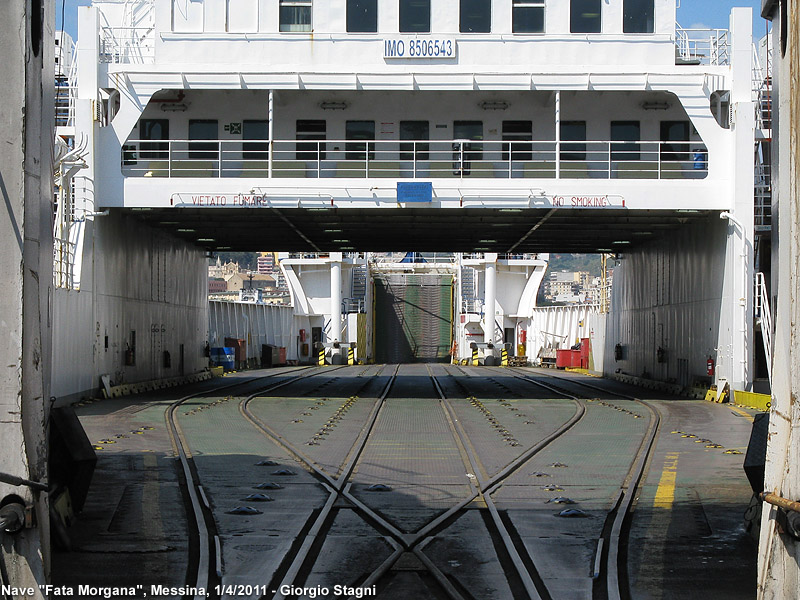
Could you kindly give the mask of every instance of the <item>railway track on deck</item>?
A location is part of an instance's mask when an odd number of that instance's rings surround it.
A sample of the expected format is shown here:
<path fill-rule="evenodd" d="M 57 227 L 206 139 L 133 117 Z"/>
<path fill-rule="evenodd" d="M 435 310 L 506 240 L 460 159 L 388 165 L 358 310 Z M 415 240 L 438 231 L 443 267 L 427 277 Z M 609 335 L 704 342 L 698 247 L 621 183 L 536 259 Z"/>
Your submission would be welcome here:
<path fill-rule="evenodd" d="M 266 387 L 244 397 L 239 404 L 240 414 L 263 435 L 306 469 L 326 491 L 327 498 L 323 506 L 308 517 L 295 544 L 289 548 L 269 583 L 253 581 L 254 589 L 264 591 L 251 597 L 278 599 L 308 597 L 309 581 L 337 514 L 344 507 L 351 510 L 372 527 L 391 549 L 389 556 L 369 572 L 353 573 L 344 588 L 352 590 L 383 589 L 391 583 L 394 566 L 413 555 L 418 567 L 425 570 L 431 597 L 469 600 L 475 597 L 458 579 L 442 571 L 425 551 L 444 531 L 477 503 L 490 515 L 483 521 L 495 545 L 496 554 L 512 589 L 513 598 L 549 599 L 554 597 L 537 570 L 535 557 L 530 555 L 508 519 L 497 507 L 492 497 L 507 479 L 519 471 L 531 458 L 572 429 L 585 416 L 587 403 L 592 400 L 575 394 L 561 385 L 545 383 L 525 372 L 510 369 L 504 372 L 525 383 L 572 400 L 576 406 L 573 415 L 534 443 L 523 447 L 517 456 L 496 473 L 489 475 L 440 380 L 451 371 L 436 375 L 428 365 L 427 374 L 435 391 L 472 486 L 471 493 L 411 533 L 404 531 L 379 511 L 369 506 L 353 493 L 351 479 L 398 376 L 399 367 L 395 367 L 336 473 L 324 468 L 295 442 L 273 428 L 252 410 L 252 403 L 262 395 L 313 375 L 332 373 L 333 369 L 317 370 Z M 652 415 L 647 432 L 606 518 L 593 563 L 593 598 L 614 600 L 628 597 L 625 569 L 624 536 L 636 492 L 658 429 L 658 413 L 652 406 L 637 399 L 627 397 L 647 406 Z M 192 482 L 187 488 L 197 530 L 195 547 L 209 551 L 197 553 L 195 575 L 188 580 L 213 591 L 222 580 L 222 549 L 210 503 L 191 461 L 191 451 L 175 417 L 175 410 L 193 396 L 177 401 L 167 412 L 186 480 Z M 462 382 L 468 378 L 453 378 L 475 407 L 481 403 Z M 332 430 L 322 427 L 319 436 Z M 509 445 L 520 445 L 512 437 Z M 486 369 L 497 377 L 499 371 Z M 314 437 L 306 443 L 314 445 Z"/>
<path fill-rule="evenodd" d="M 592 576 L 596 583 L 593 592 L 593 600 L 626 600 L 631 597 L 627 572 L 627 535 L 633 515 L 635 501 L 660 430 L 661 414 L 655 406 L 639 398 L 622 394 L 614 393 L 617 397 L 635 402 L 647 408 L 650 414 L 650 420 L 647 430 L 633 459 L 629 470 L 612 503 L 612 507 L 608 514 L 602 535 L 598 541 Z M 607 394 L 612 393 L 607 389 L 571 378 L 561 377 L 547 373 L 544 377 L 563 381 L 573 385 Z M 530 378 L 530 373 L 516 369 L 510 369 L 517 377 Z M 616 410 L 623 410 L 619 406 L 611 406 Z"/>
<path fill-rule="evenodd" d="M 534 569 L 529 568 L 530 558 L 520 552 L 519 543 L 514 541 L 505 522 L 491 500 L 491 493 L 498 489 L 504 480 L 524 465 L 527 460 L 563 434 L 582 418 L 585 408 L 577 401 L 575 412 L 568 421 L 527 449 L 497 474 L 487 478 L 478 475 L 482 470 L 463 430 L 458 428 L 458 420 L 434 374 L 428 369 L 428 375 L 446 413 L 453 437 L 459 444 L 467 471 L 471 472 L 474 489 L 473 493 L 425 524 L 412 534 L 404 533 L 382 515 L 364 504 L 350 492 L 349 478 L 372 432 L 376 421 L 397 376 L 397 369 L 385 387 L 362 431 L 348 455 L 352 458 L 340 471 L 339 477 L 334 478 L 320 469 L 307 455 L 274 431 L 249 410 L 249 404 L 257 395 L 243 400 L 240 407 L 244 416 L 274 442 L 278 444 L 302 462 L 318 476 L 330 495 L 322 511 L 315 515 L 302 545 L 290 562 L 286 559 L 280 577 L 274 579 L 270 588 L 278 588 L 275 594 L 261 596 L 278 600 L 291 597 L 304 597 L 312 588 L 305 585 L 305 577 L 310 572 L 322 546 L 320 538 L 329 529 L 333 506 L 339 496 L 351 503 L 355 511 L 376 527 L 395 551 L 374 570 L 356 579 L 351 587 L 359 589 L 379 588 L 390 574 L 393 566 L 407 553 L 412 553 L 437 584 L 439 593 L 454 600 L 465 600 L 472 597 L 466 587 L 446 576 L 424 552 L 425 548 L 452 522 L 464 512 L 470 504 L 479 499 L 486 504 L 492 518 L 486 524 L 493 528 L 493 536 L 501 540 L 504 550 L 498 558 L 520 583 L 516 596 L 539 599 L 550 597 Z M 530 382 L 540 387 L 563 394 L 545 384 Z"/>
<path fill-rule="evenodd" d="M 218 596 L 213 593 L 221 578 L 221 550 L 213 514 L 193 460 L 193 455 L 176 415 L 177 410 L 191 400 L 212 397 L 219 397 L 220 392 L 229 392 L 237 388 L 251 388 L 260 381 L 286 375 L 287 379 L 261 389 L 259 394 L 286 386 L 300 379 L 314 375 L 319 369 L 304 368 L 275 373 L 262 377 L 246 379 L 183 397 L 171 404 L 165 412 L 165 418 L 174 453 L 181 465 L 181 481 L 186 507 L 186 514 L 189 526 L 190 548 L 190 557 L 183 597 L 188 598 L 201 598 L 200 590 L 207 592 L 213 598 Z M 301 375 L 294 375 L 299 371 Z"/>

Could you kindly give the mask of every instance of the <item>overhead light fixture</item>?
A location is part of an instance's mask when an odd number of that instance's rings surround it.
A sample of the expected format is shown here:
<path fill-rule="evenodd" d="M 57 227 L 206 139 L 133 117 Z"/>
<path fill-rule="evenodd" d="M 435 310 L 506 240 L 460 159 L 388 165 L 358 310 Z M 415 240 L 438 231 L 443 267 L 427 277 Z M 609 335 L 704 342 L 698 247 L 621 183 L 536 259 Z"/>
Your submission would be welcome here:
<path fill-rule="evenodd" d="M 346 102 L 328 101 L 322 101 L 319 106 L 324 110 L 345 110 L 348 106 Z"/>
<path fill-rule="evenodd" d="M 485 110 L 506 110 L 509 106 L 508 102 L 502 101 L 486 101 L 479 103 L 479 107 Z"/>
<path fill-rule="evenodd" d="M 176 221 L 160 221 L 159 224 L 162 225 L 177 225 L 180 223 Z"/>
<path fill-rule="evenodd" d="M 175 231 L 182 233 L 193 233 L 197 231 L 195 229 L 187 228 L 180 228 Z"/>
<path fill-rule="evenodd" d="M 497 243 L 497 240 L 493 239 L 482 239 L 478 241 L 481 243 Z"/>
<path fill-rule="evenodd" d="M 335 239 L 334 238 L 333 243 L 347 243 L 351 240 L 345 239 Z"/>
<path fill-rule="evenodd" d="M 165 112 L 183 112 L 187 110 L 189 105 L 186 103 L 165 103 L 161 105 L 161 110 Z"/>
<path fill-rule="evenodd" d="M 344 230 L 340 229 L 324 229 L 323 231 L 326 233 L 340 233 Z"/>
<path fill-rule="evenodd" d="M 200 242 L 213 242 L 216 240 L 212 238 L 198 238 L 197 241 Z"/>
<path fill-rule="evenodd" d="M 670 104 L 668 102 L 660 101 L 646 101 L 641 104 L 641 107 L 645 110 L 666 110 L 670 108 Z"/>
<path fill-rule="evenodd" d="M 628 240 L 618 240 L 611 243 L 615 244 L 628 244 L 632 243 Z"/>

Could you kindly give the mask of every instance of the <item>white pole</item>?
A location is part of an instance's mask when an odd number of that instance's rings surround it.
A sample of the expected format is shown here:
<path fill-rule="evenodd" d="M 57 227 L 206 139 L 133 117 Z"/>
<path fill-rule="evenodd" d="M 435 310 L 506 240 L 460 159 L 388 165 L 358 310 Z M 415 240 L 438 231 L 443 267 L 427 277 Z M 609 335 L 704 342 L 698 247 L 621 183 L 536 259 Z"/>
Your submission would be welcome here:
<path fill-rule="evenodd" d="M 268 133 L 269 145 L 268 160 L 268 177 L 272 179 L 273 173 L 273 164 L 274 142 L 274 91 L 269 89 L 268 112 Z"/>
<path fill-rule="evenodd" d="M 342 285 L 341 278 L 341 262 L 337 261 L 331 263 L 331 320 L 330 335 L 331 341 L 341 341 L 341 321 L 342 317 L 341 302 Z"/>
<path fill-rule="evenodd" d="M 561 112 L 561 101 L 560 90 L 555 90 L 555 148 L 556 154 L 555 159 L 556 179 L 560 179 L 560 134 Z"/>
<path fill-rule="evenodd" d="M 485 321 L 484 328 L 484 343 L 492 343 L 494 339 L 495 315 L 496 293 L 496 265 L 497 253 L 486 253 L 487 262 L 485 264 L 485 293 L 484 316 Z"/>

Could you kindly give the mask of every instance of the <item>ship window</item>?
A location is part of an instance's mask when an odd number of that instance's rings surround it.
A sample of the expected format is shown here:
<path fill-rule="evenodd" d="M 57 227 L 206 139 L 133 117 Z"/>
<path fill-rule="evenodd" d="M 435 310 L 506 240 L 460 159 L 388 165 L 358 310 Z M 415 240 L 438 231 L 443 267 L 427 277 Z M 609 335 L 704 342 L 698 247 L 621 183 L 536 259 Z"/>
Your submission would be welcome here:
<path fill-rule="evenodd" d="M 377 32 L 377 0 L 347 0 L 346 12 L 346 24 L 347 32 Z"/>
<path fill-rule="evenodd" d="M 139 136 L 140 140 L 169 140 L 169 119 L 141 119 L 139 125 Z M 167 160 L 168 156 L 168 142 L 145 142 L 140 142 L 141 158 L 146 159 Z"/>
<path fill-rule="evenodd" d="M 623 33 L 654 33 L 654 0 L 624 0 L 623 7 Z"/>
<path fill-rule="evenodd" d="M 268 160 L 268 154 L 269 124 L 267 120 L 243 120 L 243 140 L 265 140 L 260 142 L 246 142 L 242 144 L 243 156 L 243 160 Z"/>
<path fill-rule="evenodd" d="M 483 140 L 483 125 L 482 121 L 454 121 L 453 131 L 455 140 Z M 480 160 L 482 159 L 482 144 L 466 142 L 463 145 L 463 158 L 465 162 Z M 456 142 L 453 147 L 454 151 L 454 160 L 457 158 L 456 153 L 461 150 L 461 142 Z"/>
<path fill-rule="evenodd" d="M 400 0 L 399 9 L 399 32 L 416 32 L 425 33 L 430 32 L 430 0 Z"/>
<path fill-rule="evenodd" d="M 640 160 L 639 144 L 640 136 L 640 125 L 639 121 L 611 121 L 611 141 L 618 141 L 624 143 L 611 143 L 611 161 L 633 161 Z"/>
<path fill-rule="evenodd" d="M 326 159 L 325 144 L 321 144 L 317 142 L 300 142 L 300 140 L 326 140 L 326 120 L 297 120 L 296 123 L 296 159 L 303 161 L 309 160 L 313 161 Z"/>
<path fill-rule="evenodd" d="M 661 152 L 661 161 L 684 161 L 688 160 L 690 126 L 689 121 L 661 121 L 660 126 Z"/>
<path fill-rule="evenodd" d="M 512 17 L 512 33 L 543 33 L 545 30 L 544 18 L 545 0 L 513 0 Z"/>
<path fill-rule="evenodd" d="M 304 32 L 312 30 L 311 22 L 312 14 L 312 0 L 280 0 L 279 17 L 280 21 L 279 28 L 280 32 Z"/>
<path fill-rule="evenodd" d="M 502 137 L 503 141 L 512 142 L 509 144 L 504 144 L 502 160 L 509 160 L 509 148 L 511 153 L 511 157 L 513 161 L 528 161 L 532 160 L 532 144 L 523 142 L 532 140 L 532 121 L 502 121 Z"/>
<path fill-rule="evenodd" d="M 460 0 L 460 32 L 477 33 L 489 33 L 491 30 L 491 0 Z"/>
<path fill-rule="evenodd" d="M 560 131 L 561 147 L 560 160 L 565 161 L 582 161 L 586 160 L 586 143 L 568 143 L 571 142 L 585 142 L 586 138 L 586 121 L 562 121 L 560 125 Z"/>
<path fill-rule="evenodd" d="M 365 140 L 361 142 L 346 142 L 346 160 L 365 160 L 368 141 L 375 139 L 375 121 L 346 121 L 346 140 Z M 370 150 L 370 160 L 374 159 L 374 152 Z"/>
<path fill-rule="evenodd" d="M 570 25 L 570 31 L 573 33 L 601 33 L 601 0 L 571 0 Z"/>
<path fill-rule="evenodd" d="M 218 140 L 218 120 L 189 120 L 189 140 Z M 217 141 L 211 141 L 207 142 L 189 142 L 187 155 L 188 160 L 208 159 L 217 159 L 219 145 Z"/>
<path fill-rule="evenodd" d="M 429 140 L 429 121 L 400 121 L 400 140 Z M 416 149 L 416 160 L 425 161 L 429 159 L 429 143 L 400 143 L 400 160 L 414 160 L 414 154 Z"/>

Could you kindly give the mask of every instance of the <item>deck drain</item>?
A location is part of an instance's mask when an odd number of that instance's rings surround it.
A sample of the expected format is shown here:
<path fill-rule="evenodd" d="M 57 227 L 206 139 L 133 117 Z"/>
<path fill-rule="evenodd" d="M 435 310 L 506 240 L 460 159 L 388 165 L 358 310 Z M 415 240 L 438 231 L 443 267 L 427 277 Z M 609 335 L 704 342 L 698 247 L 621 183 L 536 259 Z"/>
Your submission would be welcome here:
<path fill-rule="evenodd" d="M 583 511 L 579 509 L 573 509 L 566 509 L 559 512 L 555 516 L 567 518 L 585 518 L 589 516 L 588 514 Z"/>
<path fill-rule="evenodd" d="M 272 490 L 279 489 L 283 489 L 283 486 L 277 483 L 273 482 L 264 482 L 254 486 L 254 489 L 268 489 Z"/>
<path fill-rule="evenodd" d="M 391 487 L 385 484 L 373 484 L 366 488 L 367 491 L 378 492 L 386 492 L 393 491 Z"/>
<path fill-rule="evenodd" d="M 567 497 L 558 497 L 550 499 L 546 502 L 548 503 L 563 504 L 575 504 L 575 501 L 574 501 Z"/>
<path fill-rule="evenodd" d="M 250 494 L 242 500 L 247 501 L 266 502 L 273 501 L 273 498 L 265 494 L 255 493 L 257 494 Z"/>
<path fill-rule="evenodd" d="M 263 514 L 262 512 L 253 507 L 245 506 L 239 506 L 227 511 L 228 514 L 237 515 L 254 515 Z"/>

